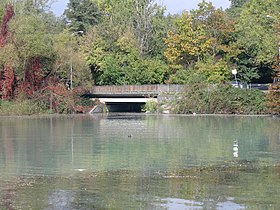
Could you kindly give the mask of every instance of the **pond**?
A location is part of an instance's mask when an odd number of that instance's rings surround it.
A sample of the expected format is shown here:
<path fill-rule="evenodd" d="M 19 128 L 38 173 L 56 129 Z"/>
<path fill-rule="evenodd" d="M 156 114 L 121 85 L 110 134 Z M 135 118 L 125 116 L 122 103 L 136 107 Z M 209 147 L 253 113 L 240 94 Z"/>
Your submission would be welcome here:
<path fill-rule="evenodd" d="M 115 114 L 104 115 L 81 115 L 45 117 L 2 117 L 0 123 L 0 209 L 44 209 L 48 210 L 59 209 L 170 209 L 280 209 L 280 119 L 275 117 L 239 116 L 198 116 L 127 114 Z"/>

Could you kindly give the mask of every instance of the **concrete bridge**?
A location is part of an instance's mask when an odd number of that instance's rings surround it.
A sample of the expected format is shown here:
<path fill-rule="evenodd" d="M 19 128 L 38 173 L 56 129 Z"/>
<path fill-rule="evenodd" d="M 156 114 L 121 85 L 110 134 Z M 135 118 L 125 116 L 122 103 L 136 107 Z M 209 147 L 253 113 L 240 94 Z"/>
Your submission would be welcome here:
<path fill-rule="evenodd" d="M 132 111 L 139 112 L 141 111 L 141 106 L 145 104 L 148 101 L 152 100 L 157 102 L 160 96 L 164 95 L 168 95 L 183 91 L 185 85 L 125 85 L 121 86 L 94 86 L 90 93 L 90 97 L 99 100 L 103 104 L 105 104 L 109 112 L 119 112 L 121 111 L 128 112 Z"/>
<path fill-rule="evenodd" d="M 91 91 L 91 95 L 100 97 L 109 96 L 116 97 L 118 98 L 119 96 L 126 97 L 149 97 L 158 96 L 159 94 L 166 93 L 173 93 L 180 92 L 184 89 L 185 85 L 124 85 L 120 86 L 94 86 Z"/>

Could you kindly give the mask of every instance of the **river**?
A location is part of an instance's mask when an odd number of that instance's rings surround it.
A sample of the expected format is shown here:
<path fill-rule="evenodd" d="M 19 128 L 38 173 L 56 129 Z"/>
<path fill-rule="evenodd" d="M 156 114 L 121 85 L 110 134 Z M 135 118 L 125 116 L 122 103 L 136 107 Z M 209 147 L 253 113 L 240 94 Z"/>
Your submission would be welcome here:
<path fill-rule="evenodd" d="M 124 114 L 112 114 L 105 115 L 89 115 L 25 117 L 1 117 L 0 126 L 0 209 L 43 209 L 47 210 L 62 209 L 171 209 L 280 209 L 280 119 L 271 117 L 249 116 L 204 116 Z"/>

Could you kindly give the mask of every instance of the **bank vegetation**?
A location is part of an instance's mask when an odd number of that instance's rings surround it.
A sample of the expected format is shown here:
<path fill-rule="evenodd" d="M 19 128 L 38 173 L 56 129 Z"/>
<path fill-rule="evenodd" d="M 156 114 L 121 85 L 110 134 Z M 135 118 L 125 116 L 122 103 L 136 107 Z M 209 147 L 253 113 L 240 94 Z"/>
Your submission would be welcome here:
<path fill-rule="evenodd" d="M 279 0 L 231 0 L 231 5 L 226 10 L 215 8 L 211 2 L 201 1 L 194 10 L 185 11 L 180 14 L 168 14 L 166 8 L 154 0 L 70 0 L 62 16 L 58 17 L 50 10 L 52 0 L 1 0 L 0 5 L 1 28 L 0 39 L 0 115 L 21 114 L 86 112 L 92 103 L 81 96 L 89 91 L 92 85 L 130 85 L 153 84 L 185 84 L 189 86 L 184 93 L 173 102 L 172 111 L 176 113 L 234 113 L 261 114 L 265 113 L 280 114 L 280 77 L 279 56 L 280 6 Z M 244 84 L 255 83 L 272 83 L 267 94 L 256 91 L 233 88 L 223 85 L 235 80 L 232 69 L 237 69 L 237 81 Z M 216 87 L 210 91 L 206 88 L 209 84 Z"/>

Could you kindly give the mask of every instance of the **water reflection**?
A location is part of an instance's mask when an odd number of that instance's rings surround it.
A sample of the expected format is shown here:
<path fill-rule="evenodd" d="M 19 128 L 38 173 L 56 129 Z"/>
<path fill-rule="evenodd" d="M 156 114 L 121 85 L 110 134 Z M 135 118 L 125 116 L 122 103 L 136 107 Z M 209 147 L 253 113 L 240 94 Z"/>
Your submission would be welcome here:
<path fill-rule="evenodd" d="M 280 185 L 279 175 L 280 139 L 280 122 L 278 118 L 258 117 L 160 116 L 115 114 L 89 116 L 22 118 L 2 118 L 0 122 L 0 199 L 0 209 L 108 209 L 116 207 L 118 209 L 184 209 L 189 208 L 196 209 L 241 209 L 246 207 L 266 209 L 272 207 L 278 209 L 280 205 L 278 201 Z"/>
<path fill-rule="evenodd" d="M 73 201 L 74 196 L 73 192 L 69 191 L 61 190 L 60 190 L 52 192 L 53 193 L 48 196 L 48 207 L 44 209 L 47 210 L 55 210 L 68 209 L 68 210 L 72 209 L 71 204 Z"/>
<path fill-rule="evenodd" d="M 204 202 L 200 202 L 189 200 L 174 198 L 163 198 L 165 199 L 161 199 L 161 204 L 155 204 L 156 207 L 159 207 L 170 210 L 177 210 L 196 209 L 224 209 L 228 210 L 245 209 L 245 206 L 238 204 L 234 202 L 234 198 L 227 198 L 227 200 L 223 202 L 219 202 L 215 204 L 216 203 L 212 200 L 208 200 Z"/>
<path fill-rule="evenodd" d="M 164 209 L 175 210 L 184 210 L 188 207 L 192 209 L 203 209 L 203 203 L 201 202 L 192 201 L 188 200 L 173 198 L 163 198 L 165 199 L 161 199 L 161 203 L 163 203 L 164 204 L 159 204 L 155 206 L 163 207 Z"/>
<path fill-rule="evenodd" d="M 239 149 L 238 146 L 239 148 L 238 142 L 236 139 L 233 144 L 233 156 L 234 158 L 238 158 L 238 153 Z"/>

